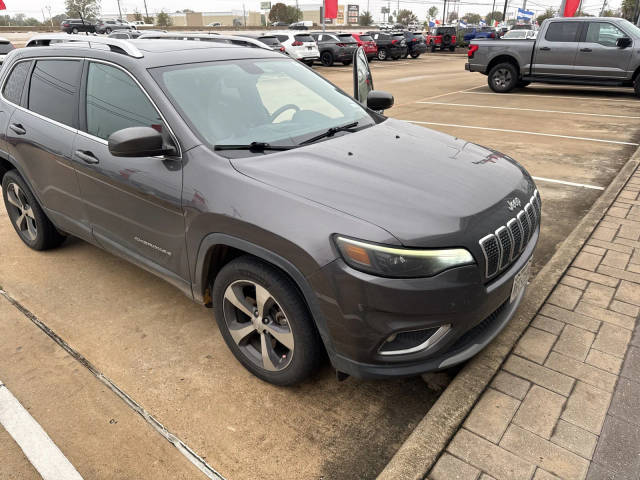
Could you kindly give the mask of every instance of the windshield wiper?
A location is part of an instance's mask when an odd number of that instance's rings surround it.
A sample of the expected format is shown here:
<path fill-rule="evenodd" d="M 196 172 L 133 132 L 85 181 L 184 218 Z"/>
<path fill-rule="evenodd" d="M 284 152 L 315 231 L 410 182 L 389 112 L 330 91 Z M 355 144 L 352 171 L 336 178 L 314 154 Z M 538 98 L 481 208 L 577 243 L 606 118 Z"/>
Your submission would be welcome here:
<path fill-rule="evenodd" d="M 312 143 L 324 138 L 331 137 L 337 133 L 343 131 L 347 131 L 358 126 L 359 122 L 355 122 L 344 125 L 330 128 L 323 133 L 313 137 L 300 143 L 302 145 Z"/>
<path fill-rule="evenodd" d="M 230 145 L 223 144 L 214 146 L 214 150 L 218 151 L 227 150 L 247 150 L 253 152 L 263 152 L 267 150 L 276 151 L 283 151 L 292 149 L 297 147 L 295 146 L 275 145 L 271 145 L 265 142 L 253 142 L 249 144 Z"/>

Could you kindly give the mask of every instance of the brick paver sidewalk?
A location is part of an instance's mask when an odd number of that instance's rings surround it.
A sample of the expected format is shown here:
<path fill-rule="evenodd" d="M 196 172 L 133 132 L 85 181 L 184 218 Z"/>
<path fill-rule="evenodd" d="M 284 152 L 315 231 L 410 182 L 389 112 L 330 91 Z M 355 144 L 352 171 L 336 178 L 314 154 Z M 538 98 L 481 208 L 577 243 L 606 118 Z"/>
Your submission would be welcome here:
<path fill-rule="evenodd" d="M 640 303 L 640 171 L 636 171 L 578 255 L 521 339 L 428 476 L 431 480 L 472 479 L 490 480 L 547 479 L 640 479 L 640 326 L 636 326 Z"/>

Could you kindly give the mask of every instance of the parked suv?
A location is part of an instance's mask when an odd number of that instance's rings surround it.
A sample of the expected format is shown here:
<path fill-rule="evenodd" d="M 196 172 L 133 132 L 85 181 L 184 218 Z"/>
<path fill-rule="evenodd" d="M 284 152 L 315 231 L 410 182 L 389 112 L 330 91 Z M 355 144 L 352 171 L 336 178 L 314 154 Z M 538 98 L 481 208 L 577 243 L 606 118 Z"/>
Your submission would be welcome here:
<path fill-rule="evenodd" d="M 363 33 L 355 33 L 351 35 L 356 41 L 360 47 L 362 47 L 369 61 L 370 60 L 377 56 L 377 48 L 376 44 L 371 35 Z"/>
<path fill-rule="evenodd" d="M 463 38 L 465 44 L 469 44 L 472 40 L 477 39 L 495 39 L 497 36 L 495 28 L 487 26 L 487 27 L 472 28 L 466 29 Z"/>
<path fill-rule="evenodd" d="M 354 99 L 311 70 L 275 51 L 214 42 L 159 40 L 121 40 L 104 37 L 79 37 L 80 42 L 52 43 L 67 36 L 42 35 L 9 54 L 0 74 L 0 156 L 0 177 L 7 216 L 20 239 L 31 249 L 44 250 L 60 246 L 68 235 L 79 237 L 157 274 L 203 305 L 211 306 L 223 337 L 236 358 L 258 377 L 281 386 L 303 380 L 328 356 L 338 372 L 372 378 L 414 375 L 462 362 L 483 348 L 509 321 L 524 295 L 531 258 L 539 235 L 540 199 L 530 175 L 511 158 L 472 143 L 378 114 L 393 105 L 392 95 L 375 90 L 365 54 L 360 48 L 354 58 Z M 90 303 L 92 297 L 77 291 L 78 299 Z"/>
<path fill-rule="evenodd" d="M 421 54 L 426 52 L 427 48 L 424 36 L 419 32 L 403 31 L 407 46 L 407 52 L 403 55 L 406 59 L 409 55 L 413 58 L 418 58 Z"/>
<path fill-rule="evenodd" d="M 276 32 L 274 34 L 285 48 L 285 52 L 294 59 L 299 60 L 310 66 L 320 57 L 318 47 L 312 36 L 307 33 L 289 32 Z"/>
<path fill-rule="evenodd" d="M 388 32 L 372 31 L 368 32 L 374 40 L 378 49 L 377 56 L 378 60 L 385 60 L 389 58 L 396 60 L 404 56 L 407 52 L 407 45 L 403 32 Z"/>
<path fill-rule="evenodd" d="M 81 19 L 66 19 L 61 22 L 61 30 L 68 34 L 76 34 L 82 32 L 95 33 L 96 31 L 95 25 L 88 21 Z"/>
<path fill-rule="evenodd" d="M 335 61 L 341 62 L 345 65 L 351 64 L 354 53 L 357 47 L 357 43 L 351 34 L 342 34 L 322 32 L 312 32 L 311 35 L 317 43 L 320 56 L 320 60 L 323 65 L 328 67 L 333 65 Z"/>
<path fill-rule="evenodd" d="M 7 54 L 15 48 L 11 42 L 8 39 L 0 37 L 0 64 L 2 64 Z"/>
<path fill-rule="evenodd" d="M 438 47 L 441 51 L 447 49 L 451 51 L 455 51 L 456 43 L 457 39 L 456 34 L 456 30 L 454 27 L 446 26 L 437 27 L 427 35 L 426 41 L 431 52 L 435 52 Z"/>
<path fill-rule="evenodd" d="M 95 28 L 96 33 L 104 33 L 109 34 L 115 30 L 131 30 L 132 28 L 131 24 L 128 23 L 119 19 L 101 19 L 97 21 Z"/>

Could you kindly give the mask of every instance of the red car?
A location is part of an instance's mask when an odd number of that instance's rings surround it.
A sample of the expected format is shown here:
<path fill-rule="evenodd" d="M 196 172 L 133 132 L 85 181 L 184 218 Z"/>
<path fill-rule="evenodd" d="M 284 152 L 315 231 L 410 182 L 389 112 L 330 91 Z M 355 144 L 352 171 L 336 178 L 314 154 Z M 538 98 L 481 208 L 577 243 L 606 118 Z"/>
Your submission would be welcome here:
<path fill-rule="evenodd" d="M 444 26 L 440 26 L 428 34 L 426 40 L 429 49 L 434 53 L 438 48 L 441 50 L 449 49 L 451 51 L 455 50 L 457 38 L 456 37 L 456 30 L 454 27 Z"/>
<path fill-rule="evenodd" d="M 366 55 L 368 60 L 370 60 L 377 55 L 378 49 L 376 44 L 371 35 L 364 33 L 353 33 L 352 36 L 357 42 L 358 46 L 362 46 Z"/>

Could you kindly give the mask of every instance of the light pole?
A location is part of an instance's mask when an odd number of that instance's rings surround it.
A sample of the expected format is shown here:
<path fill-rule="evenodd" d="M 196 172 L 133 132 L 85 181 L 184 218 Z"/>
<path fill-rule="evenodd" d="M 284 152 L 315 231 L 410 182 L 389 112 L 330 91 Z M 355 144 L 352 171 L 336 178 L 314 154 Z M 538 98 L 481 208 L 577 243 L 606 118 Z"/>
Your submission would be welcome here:
<path fill-rule="evenodd" d="M 119 19 L 122 20 L 123 20 L 122 17 L 120 2 L 120 0 L 117 0 L 118 7 L 119 13 Z"/>
<path fill-rule="evenodd" d="M 147 19 L 149 18 L 147 7 L 146 0 L 143 0 L 144 4 L 146 18 L 145 19 L 145 23 L 147 23 Z"/>

